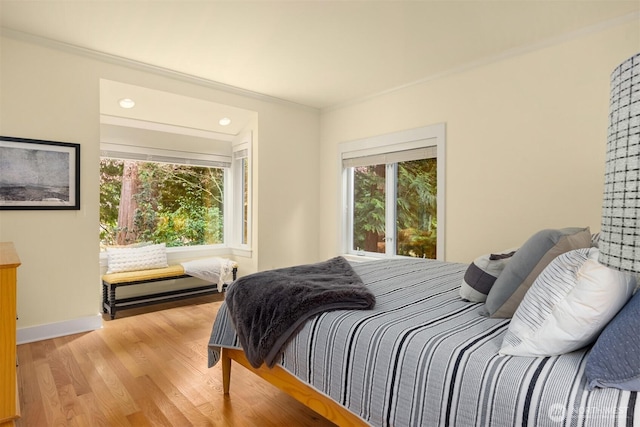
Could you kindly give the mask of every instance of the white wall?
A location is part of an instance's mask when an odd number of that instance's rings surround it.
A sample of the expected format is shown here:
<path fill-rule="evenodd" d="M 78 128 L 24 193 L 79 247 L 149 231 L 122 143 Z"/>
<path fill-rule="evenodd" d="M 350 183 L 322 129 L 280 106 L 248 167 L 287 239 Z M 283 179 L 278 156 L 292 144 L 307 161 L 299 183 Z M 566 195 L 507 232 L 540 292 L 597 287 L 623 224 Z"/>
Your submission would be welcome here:
<path fill-rule="evenodd" d="M 0 241 L 14 241 L 21 258 L 18 293 L 19 331 L 46 325 L 87 325 L 100 318 L 98 239 L 99 79 L 104 78 L 236 106 L 258 112 L 258 127 L 254 135 L 254 258 L 241 262 L 242 273 L 325 259 L 339 252 L 337 143 L 442 122 L 447 123 L 446 258 L 451 261 L 469 261 L 480 254 L 518 245 L 536 230 L 547 227 L 586 226 L 599 227 L 608 105 L 609 74 L 618 63 L 640 50 L 640 23 L 628 23 L 559 44 L 411 87 L 318 115 L 315 111 L 223 91 L 6 37 L 0 39 L 0 135 L 81 143 L 81 211 L 0 211 Z"/>
<path fill-rule="evenodd" d="M 446 261 L 468 262 L 481 254 L 517 246 L 539 229 L 572 226 L 591 226 L 594 231 L 599 229 L 608 113 L 609 75 L 618 64 L 640 50 L 640 22 L 627 22 L 616 27 L 574 38 L 555 45 L 429 81 L 355 104 L 324 112 L 321 122 L 320 258 L 332 256 L 339 250 L 338 181 L 337 144 L 341 142 L 444 122 L 446 126 L 447 161 L 446 168 Z"/>
<path fill-rule="evenodd" d="M 61 50 L 3 36 L 0 41 L 0 135 L 81 143 L 81 209 L 77 211 L 0 211 L 0 241 L 14 241 L 22 262 L 18 272 L 18 333 L 48 325 L 53 332 L 99 325 L 101 296 L 98 235 L 99 213 L 99 79 L 103 78 L 175 93 L 256 111 L 258 115 L 257 129 L 254 133 L 254 244 L 253 259 L 238 259 L 242 274 L 268 268 L 315 261 L 318 257 L 317 240 L 319 174 L 318 169 L 319 113 L 314 110 L 218 90 L 77 54 L 72 51 Z"/>

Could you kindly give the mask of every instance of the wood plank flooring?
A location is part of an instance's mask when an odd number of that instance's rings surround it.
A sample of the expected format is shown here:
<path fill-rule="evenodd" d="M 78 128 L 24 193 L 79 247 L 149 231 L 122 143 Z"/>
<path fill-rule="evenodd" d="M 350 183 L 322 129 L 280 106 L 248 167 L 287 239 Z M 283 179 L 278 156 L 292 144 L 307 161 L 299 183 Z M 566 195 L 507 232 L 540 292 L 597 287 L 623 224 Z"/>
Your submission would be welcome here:
<path fill-rule="evenodd" d="M 73 426 L 82 427 L 109 426 L 240 426 L 244 427 L 317 426 L 328 427 L 334 425 L 240 366 L 233 364 L 230 395 L 223 395 L 220 364 L 207 369 L 207 345 L 215 315 L 221 303 L 222 296 L 209 296 L 190 300 L 119 312 L 115 320 L 105 320 L 101 330 L 18 345 L 18 379 L 22 416 L 16 423 L 17 427 Z"/>

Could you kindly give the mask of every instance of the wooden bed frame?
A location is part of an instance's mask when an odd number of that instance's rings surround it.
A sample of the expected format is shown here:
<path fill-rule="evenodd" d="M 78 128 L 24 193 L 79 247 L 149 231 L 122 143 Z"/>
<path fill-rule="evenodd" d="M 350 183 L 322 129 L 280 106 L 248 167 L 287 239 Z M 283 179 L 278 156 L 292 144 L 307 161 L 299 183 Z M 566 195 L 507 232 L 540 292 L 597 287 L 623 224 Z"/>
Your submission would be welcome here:
<path fill-rule="evenodd" d="M 230 385 L 231 365 L 232 360 L 288 394 L 317 413 L 341 427 L 362 426 L 370 425 L 344 407 L 300 380 L 296 377 L 278 365 L 272 368 L 267 368 L 264 364 L 259 368 L 255 368 L 250 364 L 242 350 L 237 349 L 221 348 L 221 360 L 223 376 L 223 390 L 225 394 L 229 394 Z"/>

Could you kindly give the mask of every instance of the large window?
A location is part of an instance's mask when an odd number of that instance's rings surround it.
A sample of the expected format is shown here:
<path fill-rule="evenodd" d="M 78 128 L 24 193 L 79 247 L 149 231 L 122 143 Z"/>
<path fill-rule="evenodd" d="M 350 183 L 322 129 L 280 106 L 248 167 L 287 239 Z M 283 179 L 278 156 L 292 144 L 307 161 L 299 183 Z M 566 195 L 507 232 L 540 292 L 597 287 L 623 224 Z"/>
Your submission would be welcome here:
<path fill-rule="evenodd" d="M 100 246 L 126 245 L 144 242 L 165 243 L 168 247 L 223 246 L 250 250 L 250 137 L 241 146 L 233 147 L 231 143 L 226 144 L 226 152 L 207 154 L 105 143 L 101 143 L 100 180 Z"/>
<path fill-rule="evenodd" d="M 108 158 L 102 158 L 100 165 L 101 180 L 100 193 L 100 237 L 102 245 L 123 245 L 144 242 L 165 243 L 167 247 L 224 244 L 224 203 L 225 169 L 221 167 L 205 167 L 182 164 Z"/>
<path fill-rule="evenodd" d="M 428 127 L 341 144 L 340 148 L 343 179 L 343 242 L 346 253 L 375 256 L 403 256 L 444 259 L 443 213 L 444 209 L 444 125 Z"/>

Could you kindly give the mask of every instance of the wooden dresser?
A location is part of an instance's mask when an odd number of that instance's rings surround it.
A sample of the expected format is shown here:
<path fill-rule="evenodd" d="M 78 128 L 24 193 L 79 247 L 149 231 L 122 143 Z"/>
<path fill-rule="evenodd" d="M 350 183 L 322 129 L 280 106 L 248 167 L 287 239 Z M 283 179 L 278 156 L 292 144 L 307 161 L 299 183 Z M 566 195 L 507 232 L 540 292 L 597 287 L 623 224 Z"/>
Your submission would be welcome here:
<path fill-rule="evenodd" d="M 0 242 L 0 427 L 14 426 L 16 420 L 20 415 L 17 387 L 16 350 L 16 320 L 17 268 L 21 263 L 12 242 Z"/>

